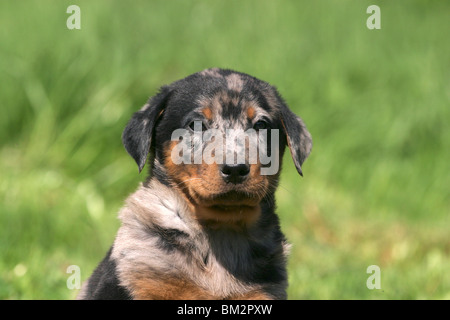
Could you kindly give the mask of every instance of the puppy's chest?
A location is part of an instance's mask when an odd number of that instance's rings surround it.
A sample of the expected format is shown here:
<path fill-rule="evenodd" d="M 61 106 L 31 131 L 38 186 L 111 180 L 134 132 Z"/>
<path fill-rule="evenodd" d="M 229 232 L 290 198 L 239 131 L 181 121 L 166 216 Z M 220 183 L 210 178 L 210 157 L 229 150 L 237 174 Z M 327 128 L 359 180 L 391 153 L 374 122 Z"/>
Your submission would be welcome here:
<path fill-rule="evenodd" d="M 271 296 L 265 292 L 264 287 L 257 279 L 263 278 L 262 274 L 267 266 L 267 261 L 277 264 L 277 255 L 263 250 L 243 235 L 217 231 L 213 234 L 202 233 L 191 236 L 179 231 L 172 230 L 170 231 L 152 233 L 153 241 L 148 242 L 153 244 L 148 249 L 154 253 L 148 261 L 149 277 L 145 280 L 134 283 L 135 289 L 135 298 L 170 299 L 266 299 Z"/>
<path fill-rule="evenodd" d="M 150 197 L 148 190 L 141 189 L 142 196 L 132 196 L 120 214 L 122 225 L 118 232 L 112 253 L 112 257 L 117 265 L 117 274 L 121 285 L 127 289 L 135 299 L 237 299 L 252 298 L 257 299 L 271 297 L 283 298 L 285 294 L 286 278 L 285 266 L 286 250 L 284 239 L 277 224 L 269 219 L 262 225 L 255 225 L 254 229 L 246 230 L 223 229 L 219 228 L 212 230 L 201 227 L 177 212 L 183 212 L 179 207 L 161 203 Z"/>
<path fill-rule="evenodd" d="M 202 234 L 192 238 L 188 238 L 182 240 L 171 253 L 172 261 L 177 261 L 177 267 L 173 270 L 183 270 L 178 275 L 185 278 L 196 285 L 206 290 L 216 298 L 224 298 L 243 293 L 258 287 L 256 284 L 252 284 L 253 280 L 253 275 L 257 274 L 259 268 L 255 259 L 255 248 L 251 241 L 242 236 L 206 235 Z"/>

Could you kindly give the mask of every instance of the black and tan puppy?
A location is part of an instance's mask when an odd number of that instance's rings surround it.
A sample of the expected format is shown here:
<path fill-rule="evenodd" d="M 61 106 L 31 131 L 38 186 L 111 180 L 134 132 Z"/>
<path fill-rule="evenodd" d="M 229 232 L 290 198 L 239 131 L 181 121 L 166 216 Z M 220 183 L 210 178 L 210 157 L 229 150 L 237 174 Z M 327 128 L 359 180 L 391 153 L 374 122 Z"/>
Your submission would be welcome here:
<path fill-rule="evenodd" d="M 274 87 L 249 75 L 229 70 L 208 69 L 163 87 L 142 109 L 134 114 L 123 133 L 123 145 L 142 170 L 149 157 L 150 175 L 134 194 L 129 196 L 119 214 L 121 225 L 111 249 L 80 291 L 78 299 L 285 299 L 287 283 L 286 264 L 288 245 L 281 231 L 275 209 L 274 193 L 278 183 L 281 160 L 286 146 L 288 146 L 298 172 L 302 174 L 301 165 L 309 154 L 312 146 L 311 137 L 301 119 L 291 112 Z M 230 147 L 228 141 L 230 129 L 254 133 L 259 139 L 246 138 L 243 143 Z M 198 150 L 205 151 L 214 141 L 216 149 L 209 149 L 209 156 L 217 156 L 216 161 L 196 158 Z M 258 152 L 256 158 L 248 155 L 235 159 L 250 150 Z M 226 157 L 230 153 L 234 161 L 217 161 Z M 174 132 L 185 132 L 184 136 L 176 136 Z M 267 136 L 259 140 L 263 133 Z"/>

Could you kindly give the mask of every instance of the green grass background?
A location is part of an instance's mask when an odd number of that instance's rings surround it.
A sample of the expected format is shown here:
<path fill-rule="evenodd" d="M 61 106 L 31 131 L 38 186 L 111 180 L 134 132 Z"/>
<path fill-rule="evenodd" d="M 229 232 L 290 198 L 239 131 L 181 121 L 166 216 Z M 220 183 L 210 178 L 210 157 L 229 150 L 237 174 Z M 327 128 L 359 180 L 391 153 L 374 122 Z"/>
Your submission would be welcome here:
<path fill-rule="evenodd" d="M 77 292 L 66 287 L 68 265 L 79 265 L 83 281 L 87 278 L 111 245 L 118 226 L 117 213 L 126 197 L 144 177 L 121 145 L 121 133 L 128 119 L 161 86 L 208 67 L 230 68 L 251 74 L 276 85 L 292 109 L 304 119 L 313 137 L 314 148 L 303 168 L 304 178 L 298 176 L 287 151 L 278 196 L 278 209 L 283 229 L 293 246 L 289 262 L 289 299 L 450 299 L 450 152 L 450 40 L 450 3 L 446 1 L 265 1 L 261 0 L 199 1 L 0 1 L 0 299 L 73 299 Z M 381 7 L 381 30 L 368 30 L 366 7 L 375 3 Z M 81 7 L 81 30 L 68 30 L 66 9 L 72 3 Z M 366 268 L 377 264 L 381 271 L 381 289 L 368 290 Z"/>

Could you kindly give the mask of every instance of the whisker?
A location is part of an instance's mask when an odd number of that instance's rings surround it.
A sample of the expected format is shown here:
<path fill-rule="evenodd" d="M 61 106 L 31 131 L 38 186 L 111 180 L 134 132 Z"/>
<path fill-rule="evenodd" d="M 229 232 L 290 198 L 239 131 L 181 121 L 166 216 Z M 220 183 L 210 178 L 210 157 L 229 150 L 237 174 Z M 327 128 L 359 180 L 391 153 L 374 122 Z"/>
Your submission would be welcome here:
<path fill-rule="evenodd" d="M 178 186 L 183 183 L 194 180 L 205 180 L 201 178 L 189 178 L 187 179 L 186 179 L 176 184 Z"/>
<path fill-rule="evenodd" d="M 278 186 L 282 188 L 292 195 L 295 195 L 295 193 L 284 186 L 280 184 Z"/>

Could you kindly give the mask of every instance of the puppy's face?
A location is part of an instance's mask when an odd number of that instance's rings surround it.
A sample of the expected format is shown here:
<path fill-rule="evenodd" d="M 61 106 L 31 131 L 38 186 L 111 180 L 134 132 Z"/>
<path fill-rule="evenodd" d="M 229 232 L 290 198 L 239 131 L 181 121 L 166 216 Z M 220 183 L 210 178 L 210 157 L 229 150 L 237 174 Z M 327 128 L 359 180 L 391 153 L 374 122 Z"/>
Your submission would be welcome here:
<path fill-rule="evenodd" d="M 272 197 L 277 185 L 282 157 L 287 144 L 290 148 L 297 170 L 301 174 L 301 165 L 310 152 L 311 146 L 311 138 L 302 121 L 289 110 L 274 88 L 266 83 L 248 75 L 227 70 L 209 69 L 190 76 L 165 87 L 133 116 L 123 134 L 123 141 L 127 150 L 142 170 L 148 153 L 152 154 L 153 174 L 181 191 L 198 219 L 220 222 L 237 222 L 250 223 L 256 220 L 260 213 L 260 202 Z"/>

